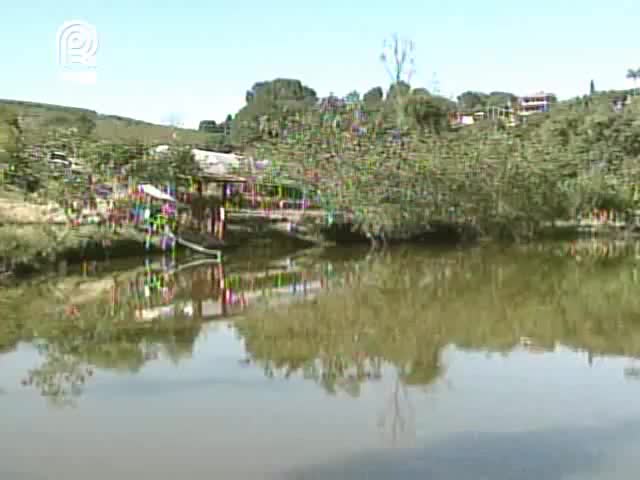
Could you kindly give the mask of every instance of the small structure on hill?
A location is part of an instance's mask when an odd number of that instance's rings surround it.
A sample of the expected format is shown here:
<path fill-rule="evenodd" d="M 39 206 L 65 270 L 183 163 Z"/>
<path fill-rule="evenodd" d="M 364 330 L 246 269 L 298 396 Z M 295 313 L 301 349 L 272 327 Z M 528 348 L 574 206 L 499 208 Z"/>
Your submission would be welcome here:
<path fill-rule="evenodd" d="M 631 103 L 631 98 L 629 95 L 625 94 L 620 96 L 615 97 L 612 101 L 612 106 L 615 112 L 619 113 L 623 112 L 625 107 Z"/>
<path fill-rule="evenodd" d="M 518 105 L 517 107 L 518 115 L 522 116 L 526 116 L 537 113 L 548 112 L 550 109 L 551 105 L 555 100 L 555 95 L 550 93 L 539 92 L 537 93 L 523 96 L 518 98 Z"/>
<path fill-rule="evenodd" d="M 467 112 L 460 111 L 456 112 L 449 113 L 449 122 L 451 126 L 467 126 L 472 125 L 479 121 L 483 120 L 486 117 L 485 112 L 480 111 L 476 112 Z"/>

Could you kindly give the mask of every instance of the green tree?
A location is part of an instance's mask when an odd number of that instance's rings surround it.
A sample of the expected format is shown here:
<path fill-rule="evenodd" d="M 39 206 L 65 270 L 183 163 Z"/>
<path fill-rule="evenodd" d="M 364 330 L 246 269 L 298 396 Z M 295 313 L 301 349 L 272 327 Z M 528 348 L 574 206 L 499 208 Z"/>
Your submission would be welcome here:
<path fill-rule="evenodd" d="M 11 109 L 3 107 L 0 107 L 0 150 L 0 154 L 5 156 L 14 155 L 19 147 L 20 126 L 17 114 Z"/>
<path fill-rule="evenodd" d="M 142 181 L 160 185 L 170 182 L 174 182 L 179 175 L 185 175 L 189 176 L 194 175 L 199 171 L 199 167 L 189 147 L 182 147 L 174 146 L 170 151 L 168 157 L 148 157 L 132 162 L 129 170 L 129 174 L 138 181 Z"/>
<path fill-rule="evenodd" d="M 594 80 L 592 79 L 590 83 L 590 95 L 594 95 L 596 92 Z"/>
<path fill-rule="evenodd" d="M 506 108 L 511 106 L 518 98 L 513 94 L 508 92 L 499 92 L 491 92 L 486 99 L 483 106 L 487 108 L 497 107 L 498 108 Z"/>
<path fill-rule="evenodd" d="M 480 92 L 470 91 L 466 91 L 457 97 L 460 109 L 466 111 L 473 111 L 479 108 L 482 109 L 486 108 L 488 96 L 487 94 Z"/>
<path fill-rule="evenodd" d="M 360 102 L 360 94 L 355 90 L 353 90 L 345 96 L 345 101 L 348 103 L 352 104 L 356 104 Z"/>
<path fill-rule="evenodd" d="M 8 108 L 0 108 L 0 163 L 8 163 L 9 175 L 9 181 L 23 189 L 26 192 L 34 192 L 40 186 L 41 166 L 36 164 L 33 157 L 27 149 L 24 134 L 24 130 L 19 116 L 14 109 Z"/>
<path fill-rule="evenodd" d="M 233 149 L 232 145 L 231 145 L 229 136 L 222 133 L 214 133 L 209 136 L 204 143 L 204 148 L 224 153 L 230 153 Z"/>
<path fill-rule="evenodd" d="M 91 136 L 94 132 L 96 128 L 96 123 L 95 116 L 91 116 L 86 113 L 81 113 L 77 119 L 75 123 L 77 126 L 78 134 L 83 137 L 87 137 Z"/>
<path fill-rule="evenodd" d="M 318 99 L 314 90 L 302 84 L 299 80 L 287 79 L 276 79 L 272 81 L 258 82 L 246 93 L 247 104 L 235 115 L 231 130 L 231 137 L 234 143 L 245 145 L 254 143 L 265 135 L 270 136 L 278 136 L 284 129 L 287 118 L 294 117 L 314 107 Z"/>
<path fill-rule="evenodd" d="M 201 121 L 200 121 L 198 129 L 199 131 L 216 132 L 218 131 L 218 127 L 216 121 L 214 120 L 203 120 Z"/>
<path fill-rule="evenodd" d="M 426 95 L 417 95 L 413 94 L 406 103 L 406 112 L 408 116 L 420 130 L 428 129 L 432 132 L 438 134 L 447 126 L 447 112 L 443 103 L 438 101 L 434 97 Z"/>
<path fill-rule="evenodd" d="M 375 87 L 367 91 L 363 96 L 363 103 L 367 106 L 371 107 L 372 106 L 379 106 L 383 100 L 384 96 L 383 88 L 379 87 Z"/>
<path fill-rule="evenodd" d="M 420 87 L 418 88 L 414 88 L 412 92 L 413 95 L 416 96 L 429 96 L 432 94 L 425 88 Z"/>
<path fill-rule="evenodd" d="M 386 101 L 393 101 L 401 97 L 407 96 L 411 90 L 411 86 L 407 83 L 403 81 L 401 81 L 391 85 L 387 93 Z"/>

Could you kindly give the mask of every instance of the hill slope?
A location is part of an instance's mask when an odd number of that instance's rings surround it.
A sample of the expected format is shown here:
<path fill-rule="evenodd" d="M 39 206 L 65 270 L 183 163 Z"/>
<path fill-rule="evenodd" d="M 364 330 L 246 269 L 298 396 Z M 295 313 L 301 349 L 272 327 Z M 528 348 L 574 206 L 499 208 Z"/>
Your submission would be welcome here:
<path fill-rule="evenodd" d="M 117 143 L 125 143 L 142 142 L 146 144 L 157 144 L 171 141 L 175 131 L 178 143 L 199 144 L 205 144 L 215 142 L 215 135 L 191 129 L 176 128 L 113 115 L 103 115 L 92 110 L 56 105 L 23 101 L 0 99 L 0 107 L 4 106 L 12 109 L 24 119 L 25 132 L 27 136 L 36 139 L 44 132 L 56 127 L 63 128 L 72 127 L 81 128 L 85 126 L 95 124 L 94 134 L 97 139 Z"/>

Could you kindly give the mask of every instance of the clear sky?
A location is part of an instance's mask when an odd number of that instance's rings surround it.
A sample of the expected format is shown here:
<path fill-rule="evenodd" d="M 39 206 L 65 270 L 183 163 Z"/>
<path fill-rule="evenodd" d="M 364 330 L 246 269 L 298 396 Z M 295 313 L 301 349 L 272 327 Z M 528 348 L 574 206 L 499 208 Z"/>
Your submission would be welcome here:
<path fill-rule="evenodd" d="M 383 40 L 395 32 L 416 42 L 414 86 L 432 88 L 435 73 L 441 94 L 455 96 L 465 90 L 506 91 L 522 94 L 543 90 L 556 93 L 560 99 L 588 93 L 591 78 L 598 89 L 626 88 L 632 85 L 624 76 L 629 67 L 640 68 L 640 0 L 539 0 L 531 3 L 518 0 L 458 0 L 454 2 L 422 0 L 367 1 L 325 0 L 317 3 L 288 0 L 185 0 L 179 1 L 147 0 L 5 0 L 0 8 L 0 97 L 76 106 L 161 123 L 172 115 L 181 117 L 185 126 L 196 126 L 201 119 L 221 120 L 243 106 L 246 91 L 254 82 L 279 77 L 298 78 L 324 96 L 332 92 L 341 96 L 356 88 L 361 93 L 374 86 L 388 87 L 389 79 L 379 59 Z M 96 26 L 100 44 L 96 59 L 97 83 L 88 86 L 60 79 L 56 53 L 56 31 L 66 20 L 84 20 Z"/>

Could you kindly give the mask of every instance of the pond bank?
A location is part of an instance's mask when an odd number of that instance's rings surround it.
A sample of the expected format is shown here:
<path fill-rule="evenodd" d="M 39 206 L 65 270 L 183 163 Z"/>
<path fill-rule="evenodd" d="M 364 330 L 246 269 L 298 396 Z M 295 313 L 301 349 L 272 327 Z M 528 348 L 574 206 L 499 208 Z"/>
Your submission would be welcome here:
<path fill-rule="evenodd" d="M 0 278 L 33 274 L 49 269 L 62 259 L 72 263 L 87 260 L 99 260 L 144 254 L 144 235 L 131 229 L 114 231 L 104 226 L 96 225 L 71 226 L 61 208 L 53 204 L 38 204 L 12 192 L 3 191 L 0 195 Z"/>
<path fill-rule="evenodd" d="M 162 252 L 158 245 L 152 244 L 146 249 L 144 233 L 130 227 L 113 230 L 105 226 L 96 225 L 70 226 L 62 209 L 58 205 L 34 203 L 18 192 L 8 192 L 3 190 L 0 194 L 0 279 L 12 275 L 25 275 L 45 271 L 63 259 L 70 263 L 145 255 Z M 337 222 L 327 226 L 324 222 L 325 211 L 309 211 L 275 210 L 269 213 L 243 210 L 233 213 L 227 232 L 228 237 L 226 251 L 242 246 L 257 248 L 272 244 L 294 250 L 300 250 L 315 246 L 366 244 L 378 247 L 394 244 L 443 245 L 471 244 L 486 239 L 476 225 L 470 222 L 435 221 L 421 229 L 417 228 L 403 236 L 369 235 L 358 230 L 348 221 Z M 539 238 L 573 239 L 593 235 L 609 238 L 630 238 L 639 234 L 624 225 L 586 225 L 576 222 L 559 221 L 544 226 L 530 239 Z"/>
<path fill-rule="evenodd" d="M 140 255 L 150 252 L 144 248 L 143 236 L 134 232 L 118 233 L 96 225 L 74 227 L 44 224 L 36 225 L 9 225 L 5 224 L 0 226 L 0 274 L 7 274 L 25 275 L 44 271 L 63 259 L 73 264 L 86 260 L 100 260 Z"/>
<path fill-rule="evenodd" d="M 126 225 L 114 230 L 107 225 L 93 224 L 72 227 L 64 211 L 56 204 L 43 202 L 32 195 L 26 195 L 17 190 L 0 188 L 0 279 L 8 276 L 33 274 L 51 269 L 55 264 L 63 260 L 71 263 L 163 253 L 157 241 L 146 246 L 144 233 L 132 226 Z M 273 245 L 281 249 L 299 250 L 327 244 L 322 238 L 298 229 L 292 229 L 291 225 L 300 222 L 300 212 L 282 211 L 270 215 L 242 212 L 237 212 L 227 229 L 224 253 L 246 245 L 260 249 Z"/>

